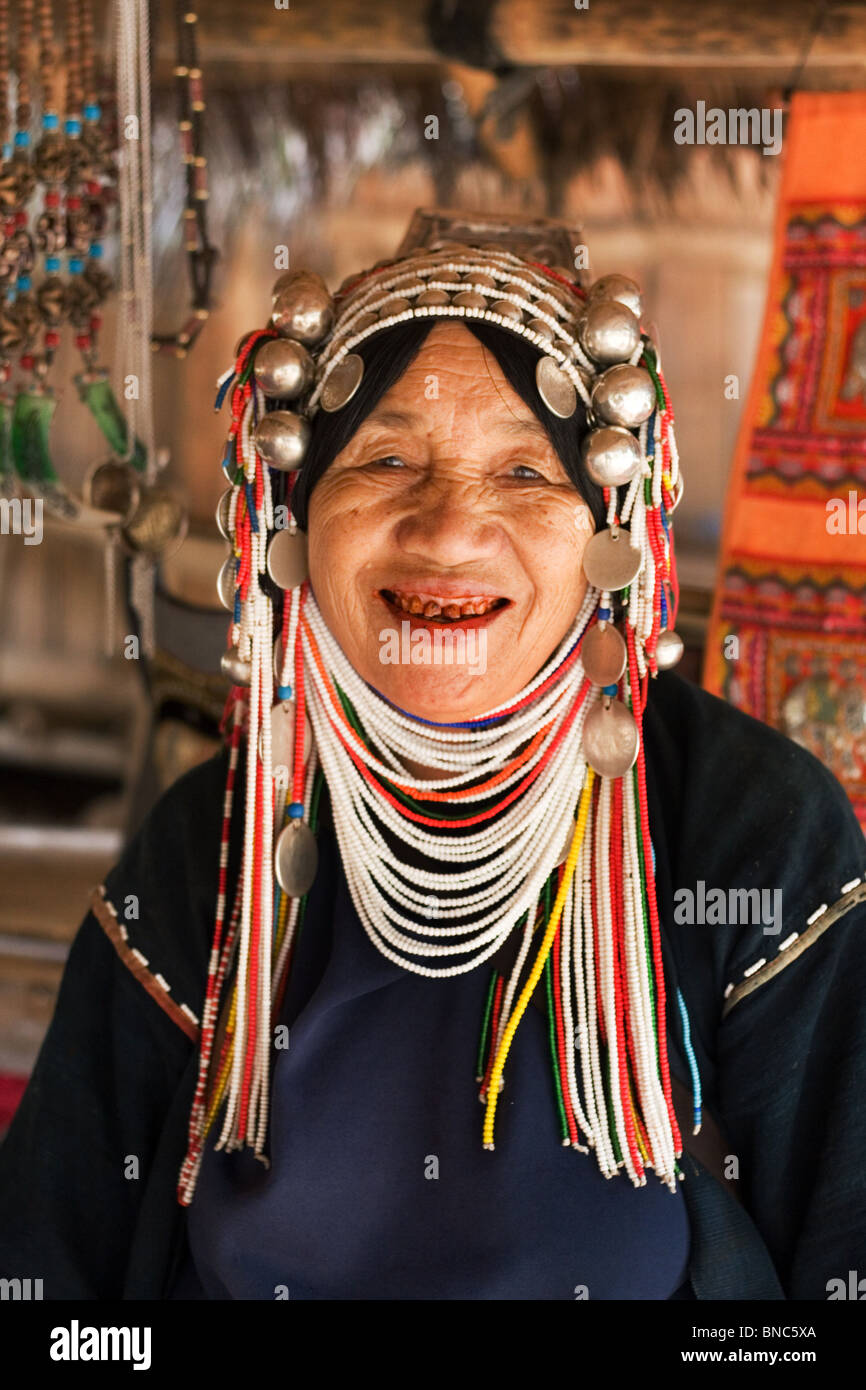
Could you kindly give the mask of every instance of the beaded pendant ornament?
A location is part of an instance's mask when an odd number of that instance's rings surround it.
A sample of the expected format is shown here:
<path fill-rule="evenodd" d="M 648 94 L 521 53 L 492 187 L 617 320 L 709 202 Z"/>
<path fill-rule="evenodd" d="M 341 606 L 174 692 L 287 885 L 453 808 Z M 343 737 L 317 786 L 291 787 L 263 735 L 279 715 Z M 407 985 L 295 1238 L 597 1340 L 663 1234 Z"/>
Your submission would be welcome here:
<path fill-rule="evenodd" d="M 271 1048 L 296 940 L 318 864 L 315 835 L 321 794 L 326 783 L 344 872 L 360 921 L 377 950 L 409 972 L 447 978 L 492 962 L 476 1068 L 484 1114 L 481 1141 L 493 1149 L 497 1102 L 514 1033 L 542 977 L 548 1005 L 553 1079 L 564 1144 L 594 1154 L 602 1174 L 645 1186 L 647 1169 L 674 1191 L 682 1147 L 673 1105 L 666 1042 L 666 1002 L 641 730 L 650 676 L 679 660 L 683 644 L 673 629 L 678 595 L 670 519 L 682 493 L 671 406 L 656 349 L 640 328 L 640 289 L 623 275 L 608 275 L 586 288 L 572 270 L 515 252 L 507 236 L 473 243 L 434 238 L 345 281 L 333 297 L 320 276 L 300 269 L 276 281 L 269 326 L 244 335 L 218 387 L 217 410 L 230 392 L 232 418 L 223 464 L 228 484 L 216 521 L 229 546 L 217 590 L 232 619 L 223 670 L 233 683 L 225 720 L 229 751 L 215 928 L 202 1018 L 200 1067 L 177 1196 L 191 1202 L 207 1136 L 227 1151 L 248 1146 L 266 1163 Z M 568 420 L 583 400 L 590 428 L 582 445 L 588 475 L 603 489 L 608 523 L 584 547 L 586 596 L 573 625 L 540 673 L 512 701 L 463 723 L 434 724 L 397 710 L 357 675 L 325 624 L 307 579 L 306 538 L 291 513 L 291 495 L 318 410 L 338 411 L 356 394 L 365 370 L 358 347 L 372 335 L 415 317 L 482 319 L 529 340 L 539 351 L 535 382 L 547 410 Z M 239 880 L 229 909 L 228 844 L 241 742 L 246 741 L 243 857 Z M 407 773 L 413 760 L 441 774 L 426 782 Z M 515 949 L 506 969 L 498 968 L 509 938 Z"/>

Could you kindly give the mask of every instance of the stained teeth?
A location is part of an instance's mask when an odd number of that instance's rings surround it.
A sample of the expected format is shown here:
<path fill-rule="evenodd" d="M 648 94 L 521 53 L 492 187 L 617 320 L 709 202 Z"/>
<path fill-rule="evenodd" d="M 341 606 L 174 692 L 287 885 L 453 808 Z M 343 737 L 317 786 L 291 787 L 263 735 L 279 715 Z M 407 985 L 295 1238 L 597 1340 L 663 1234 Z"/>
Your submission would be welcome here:
<path fill-rule="evenodd" d="M 497 600 L 486 597 L 472 598 L 459 602 L 450 602 L 443 605 L 432 599 L 424 599 L 417 595 L 406 595 L 387 590 L 383 591 L 402 611 L 415 615 L 422 615 L 428 619 L 439 618 L 453 621 L 466 617 L 483 615 L 496 606 Z"/>

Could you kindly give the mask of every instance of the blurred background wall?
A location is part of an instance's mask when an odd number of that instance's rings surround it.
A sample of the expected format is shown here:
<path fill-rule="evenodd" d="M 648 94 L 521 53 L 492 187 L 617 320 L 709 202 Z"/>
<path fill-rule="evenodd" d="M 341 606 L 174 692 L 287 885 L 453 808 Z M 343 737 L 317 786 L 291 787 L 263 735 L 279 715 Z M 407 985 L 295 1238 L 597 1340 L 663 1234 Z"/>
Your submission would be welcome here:
<path fill-rule="evenodd" d="M 163 589 L 225 629 L 213 582 L 225 551 L 212 520 L 225 481 L 219 466 L 227 417 L 212 410 L 216 384 L 242 332 L 267 321 L 277 247 L 288 247 L 291 266 L 317 269 L 334 289 L 346 275 L 393 252 L 417 206 L 531 211 L 581 225 L 594 276 L 616 269 L 639 279 L 674 401 L 687 490 L 676 520 L 687 672 L 696 679 L 714 579 L 727 476 L 763 313 L 780 158 L 750 146 L 677 144 L 674 113 L 697 105 L 783 109 L 794 87 L 834 89 L 862 87 L 866 28 L 861 5 L 635 3 L 595 0 L 582 9 L 563 0 L 505 0 L 475 5 L 397 0 L 293 0 L 289 9 L 243 0 L 212 0 L 199 14 L 199 55 L 203 72 L 210 237 L 220 250 L 214 310 L 186 359 L 154 358 L 156 439 L 171 454 L 167 474 L 190 513 L 187 539 L 160 568 Z M 224 682 L 212 676 L 192 719 L 173 695 L 170 662 L 154 681 L 119 649 L 105 650 L 105 548 L 99 535 L 47 521 L 43 545 L 25 547 L 20 536 L 0 536 L 0 885 L 0 1073 L 25 1077 L 46 1026 L 69 941 L 85 910 L 89 890 L 113 860 L 150 796 L 213 748 Z M 175 104 L 173 6 L 152 6 L 155 328 L 169 330 L 183 320 L 188 293 L 181 227 L 184 187 Z M 51 431 L 56 466 L 71 490 L 107 450 L 70 384 L 76 354 L 66 341 L 56 363 L 60 401 Z M 96 5 L 100 56 L 110 82 L 116 34 L 114 7 Z M 117 298 L 106 306 L 103 357 L 112 368 Z M 109 271 L 116 219 L 106 240 Z M 154 729 L 154 699 L 165 716 Z"/>

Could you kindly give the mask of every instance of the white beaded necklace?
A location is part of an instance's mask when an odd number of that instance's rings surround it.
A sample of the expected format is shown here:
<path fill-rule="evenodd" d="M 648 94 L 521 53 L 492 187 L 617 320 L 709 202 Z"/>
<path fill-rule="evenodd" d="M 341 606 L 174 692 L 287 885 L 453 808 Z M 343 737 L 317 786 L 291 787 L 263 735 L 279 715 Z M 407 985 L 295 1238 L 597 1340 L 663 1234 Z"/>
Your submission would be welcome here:
<path fill-rule="evenodd" d="M 331 793 L 335 830 L 350 891 L 364 929 L 382 955 L 417 974 L 439 978 L 466 973 L 494 954 L 526 912 L 531 912 L 550 873 L 563 856 L 587 768 L 580 739 L 593 688 L 541 772 L 507 809 L 479 828 L 457 834 L 433 833 L 402 815 L 368 782 L 343 745 L 348 741 L 362 765 L 377 777 L 393 780 L 412 795 L 455 790 L 497 772 L 540 727 L 551 726 L 533 754 L 496 787 L 502 793 L 538 765 L 563 726 L 586 679 L 579 657 L 554 675 L 584 629 L 599 600 L 597 590 L 589 589 L 573 626 L 542 670 L 514 699 L 478 716 L 472 723 L 494 720 L 490 727 L 461 729 L 426 723 L 396 709 L 358 676 L 327 627 L 311 592 L 305 604 L 305 618 L 329 674 L 350 699 L 372 748 L 346 728 L 345 720 L 315 662 L 309 636 L 303 638 L 309 712 L 318 753 Z M 388 842 L 386 830 L 415 852 L 450 866 L 443 872 L 406 865 Z M 407 758 L 447 774 L 431 780 L 418 779 L 404 770 Z M 398 909 L 430 914 L 432 894 L 438 925 L 407 917 Z M 495 717 L 529 696 L 531 702 L 498 722 Z M 490 791 L 465 792 L 460 803 L 480 800 Z M 530 697 L 553 675 L 550 685 L 534 701 Z"/>

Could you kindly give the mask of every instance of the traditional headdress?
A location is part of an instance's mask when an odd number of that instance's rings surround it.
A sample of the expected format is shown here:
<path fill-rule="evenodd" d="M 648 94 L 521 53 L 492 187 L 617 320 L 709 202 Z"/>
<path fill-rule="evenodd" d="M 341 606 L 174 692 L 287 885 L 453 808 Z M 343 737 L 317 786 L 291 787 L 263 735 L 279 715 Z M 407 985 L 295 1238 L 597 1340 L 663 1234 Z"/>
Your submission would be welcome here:
<path fill-rule="evenodd" d="M 343 866 L 358 915 L 377 949 L 410 971 L 446 978 L 500 957 L 507 938 L 520 937 L 508 970 L 493 969 L 481 1031 L 477 1071 L 485 1111 L 482 1142 L 493 1149 L 495 1111 L 513 1035 L 543 973 L 549 1000 L 552 1068 L 564 1143 L 594 1154 L 602 1172 L 643 1186 L 647 1167 L 673 1190 L 682 1146 L 672 1101 L 666 1044 L 666 1004 L 641 732 L 649 677 L 679 659 L 683 644 L 672 628 L 678 599 L 670 519 L 682 493 L 671 408 L 656 349 L 641 329 L 640 289 L 625 276 L 608 275 L 588 286 L 576 265 L 581 237 L 559 223 L 418 211 L 396 256 L 348 279 L 332 297 L 320 275 L 290 270 L 275 283 L 270 325 L 245 335 L 218 386 L 217 409 L 230 391 L 232 419 L 223 465 L 229 483 L 216 517 L 230 548 L 217 585 L 232 618 L 223 669 L 234 683 L 225 720 L 230 751 L 215 929 L 202 1021 L 200 1068 L 178 1196 L 191 1201 L 207 1134 L 218 1131 L 217 1148 L 249 1147 L 264 1158 L 268 1116 L 270 1055 L 296 934 L 317 867 L 315 831 L 323 780 L 327 781 Z M 585 544 L 582 561 L 589 588 L 575 623 L 542 671 L 513 700 L 461 723 L 435 724 L 398 710 L 358 677 L 327 628 L 307 580 L 306 539 L 291 513 L 291 496 L 317 411 L 339 411 L 357 392 L 365 368 L 359 345 L 402 321 L 429 318 L 485 319 L 537 347 L 536 385 L 547 410 L 567 420 L 583 400 L 590 429 L 582 443 L 586 471 L 603 490 L 608 524 Z M 233 898 L 227 878 L 229 833 L 240 747 L 246 741 L 243 862 Z M 405 770 L 412 759 L 444 774 L 425 782 Z"/>

